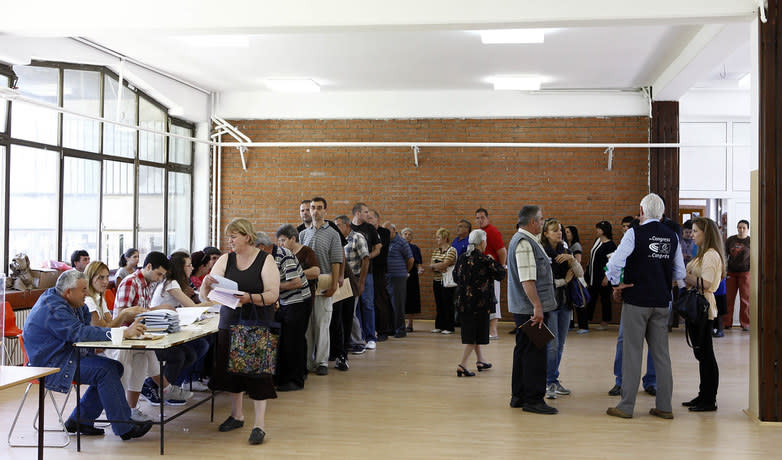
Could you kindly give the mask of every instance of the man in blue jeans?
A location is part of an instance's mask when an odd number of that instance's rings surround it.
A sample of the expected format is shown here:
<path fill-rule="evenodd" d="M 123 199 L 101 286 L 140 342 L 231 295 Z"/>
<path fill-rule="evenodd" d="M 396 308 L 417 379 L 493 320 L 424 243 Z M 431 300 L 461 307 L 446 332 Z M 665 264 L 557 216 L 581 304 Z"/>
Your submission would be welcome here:
<path fill-rule="evenodd" d="M 75 270 L 69 270 L 59 277 L 54 288 L 47 289 L 35 303 L 24 325 L 23 337 L 31 366 L 58 367 L 61 371 L 46 378 L 45 382 L 47 389 L 65 393 L 73 381 L 89 385 L 80 401 L 80 419 L 86 423 L 77 422 L 76 408 L 65 423 L 68 432 L 74 433 L 78 430 L 84 435 L 103 435 L 105 430 L 95 428 L 93 422 L 105 408 L 108 419 L 112 421 L 113 432 L 124 440 L 141 437 L 151 429 L 152 421 L 138 424 L 121 422 L 131 420 L 131 413 L 120 378 L 123 372 L 123 365 L 115 360 L 95 355 L 92 350 L 73 348 L 72 343 L 91 341 L 105 341 L 110 328 L 90 326 L 91 316 L 84 302 L 87 291 L 87 280 L 84 274 Z M 123 337 L 130 338 L 143 334 L 145 326 L 137 321 L 123 331 Z M 76 374 L 77 353 L 81 353 L 81 358 L 78 380 Z"/>

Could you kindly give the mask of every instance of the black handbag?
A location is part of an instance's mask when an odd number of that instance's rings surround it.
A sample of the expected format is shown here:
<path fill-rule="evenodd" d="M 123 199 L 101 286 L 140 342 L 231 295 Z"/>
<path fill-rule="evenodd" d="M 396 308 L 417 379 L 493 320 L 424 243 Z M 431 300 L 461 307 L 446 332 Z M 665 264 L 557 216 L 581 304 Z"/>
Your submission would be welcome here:
<path fill-rule="evenodd" d="M 696 282 L 696 287 L 688 289 L 680 293 L 679 298 L 673 302 L 673 310 L 677 313 L 684 319 L 692 324 L 697 324 L 708 318 L 709 301 L 704 296 L 703 280 L 699 277 Z"/>

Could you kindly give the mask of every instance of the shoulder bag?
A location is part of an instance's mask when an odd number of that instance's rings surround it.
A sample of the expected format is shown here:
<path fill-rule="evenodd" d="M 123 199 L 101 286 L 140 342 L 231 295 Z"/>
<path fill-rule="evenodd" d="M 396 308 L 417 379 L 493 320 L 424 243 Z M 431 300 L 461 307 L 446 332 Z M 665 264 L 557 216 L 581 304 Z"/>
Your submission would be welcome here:
<path fill-rule="evenodd" d="M 248 377 L 258 377 L 266 375 L 274 375 L 276 370 L 280 328 L 280 323 L 259 319 L 255 304 L 250 304 L 248 309 L 245 304 L 241 308 L 239 323 L 230 327 L 230 346 L 227 370 L 228 374 L 240 375 Z M 244 319 L 244 310 L 250 310 L 255 318 Z M 265 303 L 261 306 L 266 307 Z"/>

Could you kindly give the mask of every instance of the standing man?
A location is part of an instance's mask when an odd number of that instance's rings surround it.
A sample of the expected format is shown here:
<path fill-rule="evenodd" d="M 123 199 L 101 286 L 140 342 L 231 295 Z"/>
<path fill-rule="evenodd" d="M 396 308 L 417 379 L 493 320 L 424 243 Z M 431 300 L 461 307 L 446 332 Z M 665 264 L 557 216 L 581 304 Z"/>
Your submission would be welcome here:
<path fill-rule="evenodd" d="M 724 317 L 724 328 L 728 329 L 732 327 L 733 321 L 733 315 L 736 295 L 738 290 L 740 298 L 740 307 L 739 318 L 742 329 L 748 332 L 750 323 L 749 310 L 750 284 L 750 248 L 749 221 L 740 219 L 737 226 L 737 234 L 728 238 L 726 243 L 727 267 L 728 274 L 726 283 L 727 291 L 727 313 Z"/>
<path fill-rule="evenodd" d="M 374 226 L 378 233 L 381 241 L 381 249 L 377 257 L 371 260 L 374 284 L 374 291 L 375 319 L 377 335 L 377 341 L 381 342 L 387 340 L 389 334 L 393 334 L 392 319 L 392 308 L 387 289 L 387 266 L 388 250 L 390 242 L 390 232 L 386 229 L 379 225 L 379 213 L 375 210 L 371 210 L 368 216 L 370 224 Z"/>
<path fill-rule="evenodd" d="M 76 270 L 83 273 L 87 266 L 90 262 L 90 256 L 86 250 L 81 249 L 73 252 L 71 256 L 71 266 Z"/>
<path fill-rule="evenodd" d="M 484 254 L 488 255 L 497 261 L 504 267 L 506 267 L 507 252 L 501 235 L 498 229 L 490 223 L 487 210 L 483 208 L 478 208 L 475 213 L 477 226 L 487 233 L 487 245 Z M 501 317 L 500 296 L 500 281 L 494 281 L 496 308 L 495 312 L 490 315 L 490 330 L 489 334 L 491 339 L 498 339 L 498 332 L 497 327 L 498 321 Z"/>
<path fill-rule="evenodd" d="M 656 406 L 650 410 L 650 414 L 665 419 L 673 419 L 671 400 L 673 383 L 668 344 L 668 330 L 667 326 L 673 281 L 685 278 L 685 269 L 677 234 L 661 221 L 665 208 L 663 200 L 652 192 L 642 199 L 640 205 L 640 224 L 634 226 L 626 232 L 614 254 L 609 260 L 606 269 L 606 277 L 614 288 L 614 297 L 623 301 L 621 321 L 624 337 L 622 364 L 623 383 L 621 389 L 621 400 L 618 405 L 607 410 L 608 415 L 624 418 L 632 418 L 640 379 L 643 345 L 645 338 L 655 364 L 657 379 Z"/>
<path fill-rule="evenodd" d="M 392 330 L 393 328 L 395 338 L 402 338 L 406 336 L 405 325 L 405 307 L 407 291 L 407 281 L 408 273 L 414 264 L 413 256 L 409 244 L 397 231 L 395 225 L 389 222 L 383 226 L 390 231 L 390 238 L 389 251 L 387 263 L 387 269 L 388 291 L 391 299 L 393 314 Z"/>
<path fill-rule="evenodd" d="M 470 222 L 464 219 L 462 219 L 457 223 L 455 237 L 451 242 L 451 246 L 455 248 L 457 252 L 457 258 L 466 252 L 468 244 L 468 238 L 471 231 L 471 226 Z"/>
<path fill-rule="evenodd" d="M 300 204 L 299 210 L 302 223 L 296 228 L 300 233 L 312 226 L 312 217 L 310 211 L 310 200 L 303 200 Z"/>
<path fill-rule="evenodd" d="M 543 219 L 540 207 L 529 205 L 523 207 L 519 213 L 518 230 L 509 243 L 510 257 L 508 285 L 508 307 L 513 316 L 517 328 L 528 321 L 535 327 L 542 328 L 549 312 L 557 308 L 554 286 L 554 280 L 550 262 L 539 240 Z M 557 414 L 559 410 L 546 404 L 544 400 L 546 385 L 547 347 L 538 348 L 525 333 L 517 329 L 513 358 L 511 407 L 522 407 L 524 411 L 542 414 Z"/>
<path fill-rule="evenodd" d="M 312 218 L 312 225 L 299 235 L 303 244 L 313 249 L 317 256 L 321 275 L 331 275 L 329 285 L 318 284 L 313 309 L 307 331 L 307 348 L 308 369 L 319 375 L 328 375 L 328 359 L 330 344 L 330 324 L 333 307 L 331 298 L 339 287 L 344 254 L 339 235 L 325 220 L 327 205 L 326 200 L 321 197 L 314 197 L 310 203 L 310 211 Z"/>
<path fill-rule="evenodd" d="M 358 337 L 354 335 L 353 340 L 356 344 L 353 350 L 353 354 L 361 354 L 365 349 L 376 349 L 376 342 L 375 327 L 376 321 L 374 293 L 373 260 L 381 253 L 382 244 L 378 231 L 370 222 L 370 211 L 366 204 L 359 202 L 352 207 L 353 217 L 350 226 L 351 230 L 359 233 L 363 236 L 369 252 L 367 258 L 368 266 L 362 291 L 358 299 L 356 310 L 357 316 L 360 320 Z M 366 343 L 366 347 L 358 344 L 362 341 Z M 349 250 L 346 246 L 349 258 Z"/>
<path fill-rule="evenodd" d="M 335 336 L 342 341 L 343 347 L 341 347 L 345 370 L 347 370 L 347 358 L 345 354 L 349 349 L 351 342 L 351 333 L 354 328 L 354 321 L 357 315 L 361 317 L 361 322 L 370 326 L 367 340 L 361 337 L 361 325 L 359 327 L 352 351 L 356 352 L 365 347 L 360 343 L 366 343 L 374 337 L 374 310 L 359 311 L 358 307 L 365 291 L 366 282 L 372 277 L 368 276 L 369 264 L 369 249 L 365 238 L 361 233 L 353 229 L 347 216 L 338 216 L 336 222 L 347 242 L 344 248 L 346 256 L 346 270 L 349 270 L 356 280 L 356 291 L 353 296 L 342 300 L 345 304 L 341 314 L 341 328 L 337 329 Z M 337 315 L 337 308 L 335 304 L 334 313 L 334 319 Z M 337 368 L 340 368 L 339 356 L 337 359 Z M 332 341 L 332 354 L 334 354 L 334 346 Z M 332 326 L 332 331 L 336 330 Z"/>

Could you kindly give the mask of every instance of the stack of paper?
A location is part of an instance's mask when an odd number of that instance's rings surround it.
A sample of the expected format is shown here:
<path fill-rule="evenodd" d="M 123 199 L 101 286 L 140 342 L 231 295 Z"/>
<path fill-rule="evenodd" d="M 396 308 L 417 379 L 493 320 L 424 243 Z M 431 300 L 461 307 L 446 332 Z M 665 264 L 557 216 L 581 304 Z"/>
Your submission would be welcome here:
<path fill-rule="evenodd" d="M 179 316 L 180 326 L 185 326 L 193 323 L 201 319 L 203 314 L 211 307 L 180 307 L 176 309 Z"/>
<path fill-rule="evenodd" d="M 234 309 L 239 306 L 239 299 L 236 295 L 242 296 L 243 292 L 231 289 L 228 289 L 220 287 L 216 287 L 207 295 L 208 299 L 225 306 Z"/>
<path fill-rule="evenodd" d="M 162 309 L 160 310 L 151 310 L 140 314 L 136 317 L 142 319 L 148 331 L 152 332 L 156 331 L 165 332 L 178 332 L 180 329 L 179 314 L 175 311 Z"/>

